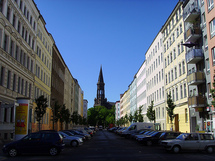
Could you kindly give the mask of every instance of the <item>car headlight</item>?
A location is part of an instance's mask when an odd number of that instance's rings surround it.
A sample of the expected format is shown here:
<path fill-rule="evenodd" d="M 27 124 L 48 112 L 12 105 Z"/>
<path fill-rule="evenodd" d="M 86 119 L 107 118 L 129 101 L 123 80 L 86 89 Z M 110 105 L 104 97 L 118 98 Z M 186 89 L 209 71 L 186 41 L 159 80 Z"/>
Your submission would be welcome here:
<path fill-rule="evenodd" d="M 79 138 L 79 141 L 82 142 L 83 141 L 82 138 Z"/>

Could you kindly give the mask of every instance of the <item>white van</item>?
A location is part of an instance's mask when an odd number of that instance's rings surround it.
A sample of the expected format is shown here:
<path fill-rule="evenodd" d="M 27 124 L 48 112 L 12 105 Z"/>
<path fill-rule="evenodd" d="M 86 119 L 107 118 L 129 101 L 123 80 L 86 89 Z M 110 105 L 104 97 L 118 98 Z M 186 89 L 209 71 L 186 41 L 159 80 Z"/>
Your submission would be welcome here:
<path fill-rule="evenodd" d="M 132 124 L 126 129 L 126 130 L 122 132 L 122 136 L 126 136 L 136 132 L 137 131 L 142 129 L 155 130 L 154 125 L 154 123 L 141 122 L 137 122 Z"/>

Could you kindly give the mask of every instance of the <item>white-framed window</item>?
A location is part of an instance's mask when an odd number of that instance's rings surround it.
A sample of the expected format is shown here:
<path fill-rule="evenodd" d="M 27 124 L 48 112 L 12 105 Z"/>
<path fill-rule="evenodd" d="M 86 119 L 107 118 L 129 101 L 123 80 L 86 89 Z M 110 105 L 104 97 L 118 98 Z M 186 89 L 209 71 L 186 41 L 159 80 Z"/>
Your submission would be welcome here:
<path fill-rule="evenodd" d="M 213 9 L 214 5 L 214 1 L 212 0 L 207 0 L 208 8 L 208 12 Z"/>
<path fill-rule="evenodd" d="M 215 36 L 215 17 L 210 23 L 210 30 L 211 38 Z"/>
<path fill-rule="evenodd" d="M 215 64 L 215 47 L 213 48 L 212 49 L 212 55 L 213 63 L 213 67 Z"/>

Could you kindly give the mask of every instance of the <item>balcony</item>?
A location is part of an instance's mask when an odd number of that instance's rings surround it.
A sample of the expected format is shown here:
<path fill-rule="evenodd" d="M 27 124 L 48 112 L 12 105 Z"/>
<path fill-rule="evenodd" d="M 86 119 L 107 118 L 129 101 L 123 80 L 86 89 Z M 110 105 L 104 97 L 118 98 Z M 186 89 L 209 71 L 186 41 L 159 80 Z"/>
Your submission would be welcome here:
<path fill-rule="evenodd" d="M 201 95 L 197 96 L 192 96 L 188 97 L 188 107 L 191 108 L 201 108 L 206 106 L 206 97 L 204 96 L 199 96 Z"/>
<path fill-rule="evenodd" d="M 204 72 L 197 71 L 199 72 L 194 72 L 187 76 L 187 80 L 188 86 L 191 85 L 198 85 L 205 82 L 205 76 Z"/>
<path fill-rule="evenodd" d="M 200 26 L 196 26 L 198 27 L 190 27 L 185 33 L 185 37 L 184 35 L 185 41 L 186 42 L 196 42 L 196 40 L 198 40 L 201 36 L 201 31 Z"/>
<path fill-rule="evenodd" d="M 192 50 L 186 53 L 186 60 L 187 64 L 195 64 L 201 60 L 205 59 L 204 58 L 204 55 L 202 51 L 202 49 L 192 49 Z"/>
<path fill-rule="evenodd" d="M 193 22 L 197 19 L 196 18 L 200 16 L 200 11 L 197 5 L 191 4 L 187 4 L 183 11 L 183 16 L 184 22 Z"/>

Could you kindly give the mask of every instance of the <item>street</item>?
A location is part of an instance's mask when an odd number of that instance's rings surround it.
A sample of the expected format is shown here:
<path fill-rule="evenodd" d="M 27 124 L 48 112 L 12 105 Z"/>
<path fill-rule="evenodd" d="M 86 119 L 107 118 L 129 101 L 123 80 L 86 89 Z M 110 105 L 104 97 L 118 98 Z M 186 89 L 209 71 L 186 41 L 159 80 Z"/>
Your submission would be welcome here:
<path fill-rule="evenodd" d="M 142 145 L 133 140 L 129 140 L 119 136 L 113 133 L 103 130 L 104 131 L 99 131 L 95 134 L 91 140 L 85 142 L 82 146 L 75 148 L 66 147 L 63 152 L 62 152 L 57 156 L 53 157 L 48 155 L 23 155 L 13 158 L 7 156 L 1 153 L 0 154 L 0 161 L 16 161 L 20 160 L 25 161 L 36 161 L 55 160 L 68 161 L 66 160 L 79 161 L 122 161 L 120 160 L 126 161 L 135 160 L 133 161 L 152 160 L 177 160 L 215 160 L 215 154 L 208 154 L 204 152 L 183 152 L 179 154 L 174 154 L 166 152 L 163 147 L 157 146 L 150 146 L 150 147 Z"/>

